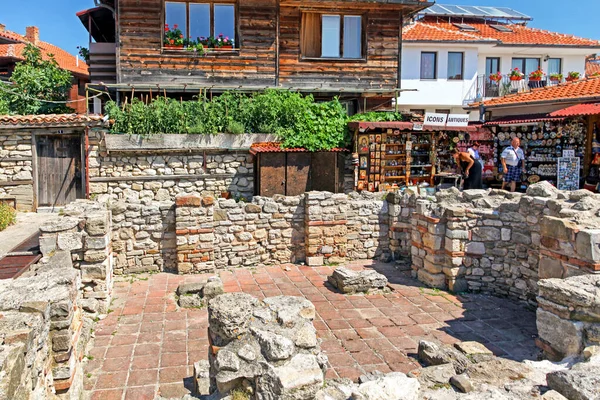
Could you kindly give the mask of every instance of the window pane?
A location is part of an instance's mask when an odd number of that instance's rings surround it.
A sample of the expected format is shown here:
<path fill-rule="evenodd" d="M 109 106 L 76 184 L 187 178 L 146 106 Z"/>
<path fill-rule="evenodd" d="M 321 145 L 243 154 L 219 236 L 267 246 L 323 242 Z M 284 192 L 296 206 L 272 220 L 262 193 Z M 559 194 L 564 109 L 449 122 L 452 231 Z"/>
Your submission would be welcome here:
<path fill-rule="evenodd" d="M 499 59 L 497 58 L 487 58 L 486 61 L 486 71 L 487 75 L 495 74 L 495 73 L 499 72 Z"/>
<path fill-rule="evenodd" d="M 233 41 L 235 38 L 235 9 L 233 5 L 222 5 L 214 4 L 214 33 L 215 37 L 222 35 L 228 38 Z"/>
<path fill-rule="evenodd" d="M 436 79 L 436 53 L 427 53 L 423 52 L 421 55 L 421 79 Z"/>
<path fill-rule="evenodd" d="M 190 39 L 196 40 L 199 38 L 205 38 L 210 36 L 210 4 L 196 3 L 189 3 L 190 22 Z"/>
<path fill-rule="evenodd" d="M 463 52 L 448 52 L 448 79 L 452 79 L 459 80 L 463 79 Z"/>
<path fill-rule="evenodd" d="M 322 57 L 340 57 L 340 15 L 322 15 Z"/>
<path fill-rule="evenodd" d="M 167 2 L 165 3 L 166 17 L 166 22 L 170 29 L 174 29 L 176 24 L 178 29 L 180 29 L 185 38 L 187 36 L 186 29 L 186 3 Z"/>
<path fill-rule="evenodd" d="M 343 52 L 343 58 L 362 58 L 362 20 L 361 16 L 344 16 L 344 29 Z"/>
<path fill-rule="evenodd" d="M 520 58 L 513 58 L 512 61 L 512 67 L 510 67 L 514 70 L 516 68 L 518 68 L 522 73 L 526 72 L 524 70 L 524 59 Z"/>
<path fill-rule="evenodd" d="M 561 63 L 561 59 L 559 58 L 550 58 L 548 61 L 548 74 L 558 74 L 562 73 Z"/>
<path fill-rule="evenodd" d="M 536 58 L 528 58 L 527 60 L 526 58 L 525 73 L 529 74 L 537 70 L 540 66 L 540 60 Z"/>

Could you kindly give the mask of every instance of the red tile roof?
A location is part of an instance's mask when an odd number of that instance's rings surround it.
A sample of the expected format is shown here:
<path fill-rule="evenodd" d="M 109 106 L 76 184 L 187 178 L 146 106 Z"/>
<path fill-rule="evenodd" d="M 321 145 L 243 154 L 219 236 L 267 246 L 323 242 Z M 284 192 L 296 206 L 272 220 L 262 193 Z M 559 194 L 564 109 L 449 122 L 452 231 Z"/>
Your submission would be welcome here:
<path fill-rule="evenodd" d="M 595 103 L 587 104 L 580 104 L 572 106 L 559 110 L 553 112 L 549 114 L 550 116 L 561 117 L 583 116 L 586 115 L 600 115 L 600 103 Z"/>
<path fill-rule="evenodd" d="M 36 45 L 41 49 L 43 59 L 48 59 L 48 53 L 52 54 L 61 68 L 79 75 L 88 76 L 88 65 L 82 60 L 77 61 L 77 57 L 58 47 L 46 42 L 39 40 Z M 16 61 L 20 61 L 24 59 L 22 52 L 28 42 L 24 36 L 8 31 L 2 31 L 0 36 L 13 40 L 17 43 L 4 44 L 0 44 L 0 58 L 9 58 Z"/>
<path fill-rule="evenodd" d="M 548 114 L 526 114 L 528 115 L 508 116 L 499 118 L 495 120 L 486 122 L 484 126 L 506 125 L 513 124 L 521 124 L 535 122 L 556 121 L 563 120 L 563 117 L 553 117 Z"/>
<path fill-rule="evenodd" d="M 251 145 L 250 152 L 252 154 L 263 153 L 286 152 L 308 152 L 308 150 L 301 148 L 282 148 L 281 143 L 277 142 L 259 142 Z M 345 152 L 349 150 L 343 148 L 335 148 L 328 151 L 335 152 Z"/>
<path fill-rule="evenodd" d="M 483 102 L 486 107 L 522 105 L 533 103 L 542 103 L 560 101 L 586 102 L 600 100 L 600 77 L 595 77 L 542 88 L 533 89 L 530 91 L 487 100 Z M 470 107 L 477 107 L 480 103 L 472 103 Z"/>
<path fill-rule="evenodd" d="M 480 20 L 461 19 L 460 23 L 471 25 L 476 31 L 463 31 L 458 27 L 453 22 L 446 19 L 431 17 L 425 17 L 414 24 L 404 28 L 403 41 L 430 41 L 434 42 L 470 41 L 487 41 L 494 42 L 500 45 L 532 45 L 555 46 L 573 46 L 600 47 L 599 41 L 529 27 L 519 24 L 504 24 L 497 22 L 492 24 L 505 26 L 513 32 L 501 32 L 490 26 L 491 22 L 485 23 Z"/>
<path fill-rule="evenodd" d="M 597 58 L 592 58 L 587 60 L 586 63 L 586 76 L 589 77 L 596 76 L 600 75 L 600 57 L 595 57 Z"/>
<path fill-rule="evenodd" d="M 99 115 L 69 114 L 51 114 L 47 115 L 0 115 L 0 129 L 5 128 L 11 128 L 15 126 L 74 126 L 97 125 L 103 123 L 103 116 Z"/>

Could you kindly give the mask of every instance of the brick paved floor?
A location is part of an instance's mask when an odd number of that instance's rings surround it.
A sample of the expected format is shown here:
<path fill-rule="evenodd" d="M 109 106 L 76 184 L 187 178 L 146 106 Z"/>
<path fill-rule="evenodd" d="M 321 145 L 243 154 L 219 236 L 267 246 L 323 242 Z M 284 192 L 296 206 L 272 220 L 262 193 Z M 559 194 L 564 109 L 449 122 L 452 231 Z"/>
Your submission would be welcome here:
<path fill-rule="evenodd" d="M 483 343 L 498 355 L 518 360 L 535 359 L 535 313 L 506 299 L 476 295 L 456 296 L 440 291 L 424 288 L 407 273 L 397 271 L 391 264 L 369 263 L 365 266 L 352 262 L 352 268 L 374 268 L 388 276 L 395 292 L 385 295 L 345 296 L 336 292 L 325 282 L 333 267 L 315 268 L 291 265 L 220 272 L 227 292 L 243 291 L 261 298 L 279 295 L 303 296 L 313 302 L 317 311 L 315 325 L 332 368 L 328 369 L 328 378 L 345 377 L 356 379 L 362 373 L 375 370 L 407 372 L 419 366 L 414 358 L 420 338 L 436 339 L 446 343 L 473 340 Z M 89 351 L 85 371 L 85 386 L 92 399 L 153 399 L 157 393 L 165 397 L 182 396 L 191 389 L 192 363 L 207 358 L 207 309 L 179 310 L 175 303 L 174 293 L 179 283 L 203 280 L 204 276 L 184 276 L 162 273 L 144 277 L 124 277 L 116 282 L 112 312 L 96 326 L 94 347 Z"/>

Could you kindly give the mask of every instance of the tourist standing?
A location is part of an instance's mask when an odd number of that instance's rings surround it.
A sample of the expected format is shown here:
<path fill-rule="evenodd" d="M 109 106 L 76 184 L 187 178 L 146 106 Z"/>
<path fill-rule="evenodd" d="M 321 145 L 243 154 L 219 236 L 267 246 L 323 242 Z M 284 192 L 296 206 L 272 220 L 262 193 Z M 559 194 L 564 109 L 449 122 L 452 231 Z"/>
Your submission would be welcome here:
<path fill-rule="evenodd" d="M 511 145 L 504 149 L 501 155 L 501 161 L 504 173 L 504 178 L 502 186 L 503 190 L 508 182 L 510 186 L 510 191 L 513 192 L 516 190 L 516 184 L 521 181 L 521 174 L 525 172 L 525 156 L 523 151 L 520 147 L 520 139 L 516 137 L 511 140 Z"/>
<path fill-rule="evenodd" d="M 483 162 L 480 155 L 479 150 L 478 151 L 480 144 L 476 141 L 472 143 L 471 147 L 468 148 L 467 152 L 472 156 L 474 160 L 478 161 L 481 165 L 482 171 L 483 169 Z"/>
<path fill-rule="evenodd" d="M 453 156 L 456 163 L 459 168 L 459 172 L 463 175 L 463 190 L 476 189 L 482 189 L 482 168 L 480 163 L 472 157 L 472 155 L 467 152 L 461 152 L 457 147 L 453 151 Z"/>

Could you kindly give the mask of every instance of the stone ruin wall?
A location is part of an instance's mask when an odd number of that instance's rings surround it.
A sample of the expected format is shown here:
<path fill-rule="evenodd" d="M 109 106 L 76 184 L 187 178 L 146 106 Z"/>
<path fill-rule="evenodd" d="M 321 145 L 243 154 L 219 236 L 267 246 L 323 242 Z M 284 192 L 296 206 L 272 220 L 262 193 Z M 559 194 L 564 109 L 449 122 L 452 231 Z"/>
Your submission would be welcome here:
<path fill-rule="evenodd" d="M 30 131 L 14 129 L 16 130 L 3 130 L 0 135 L 0 197 L 15 197 L 19 210 L 30 210 L 33 206 L 33 166 L 32 135 Z"/>
<path fill-rule="evenodd" d="M 112 289 L 112 252 L 110 242 L 110 212 L 102 205 L 88 201 L 78 201 L 65 208 L 63 215 L 49 221 L 42 226 L 40 239 L 43 258 L 17 279 L 0 281 L 0 399 L 79 399 L 83 394 L 83 367 L 81 363 L 87 343 L 90 339 L 94 319 L 108 311 Z"/>

